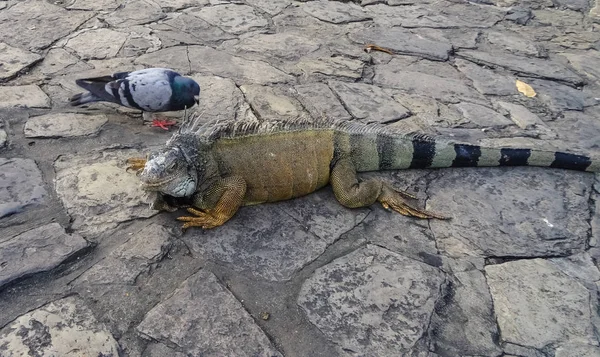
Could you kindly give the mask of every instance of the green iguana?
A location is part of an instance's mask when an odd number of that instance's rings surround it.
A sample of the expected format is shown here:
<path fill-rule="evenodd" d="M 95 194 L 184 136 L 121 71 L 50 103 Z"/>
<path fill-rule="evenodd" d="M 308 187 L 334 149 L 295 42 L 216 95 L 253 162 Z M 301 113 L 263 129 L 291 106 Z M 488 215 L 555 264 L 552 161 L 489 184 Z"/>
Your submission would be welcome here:
<path fill-rule="evenodd" d="M 414 196 L 396 189 L 380 179 L 357 180 L 357 172 L 395 169 L 491 166 L 538 166 L 596 172 L 600 171 L 600 161 L 586 156 L 566 153 L 514 148 L 492 148 L 439 141 L 423 135 L 407 135 L 396 132 L 384 126 L 345 121 L 321 120 L 314 122 L 299 120 L 292 122 L 218 122 L 199 124 L 198 116 L 194 114 L 189 118 L 160 151 L 150 154 L 147 159 L 129 159 L 129 168 L 137 170 L 144 189 L 158 193 L 152 208 L 172 211 L 176 209 L 166 198 L 186 198 L 194 208 L 187 208 L 194 216 L 178 217 L 185 222 L 182 228 L 197 226 L 207 229 L 222 225 L 234 215 L 240 206 L 285 200 L 306 195 L 331 183 L 336 198 L 343 205 L 351 208 L 368 206 L 378 201 L 385 207 L 407 216 L 446 219 L 441 215 L 417 208 L 406 201 Z"/>

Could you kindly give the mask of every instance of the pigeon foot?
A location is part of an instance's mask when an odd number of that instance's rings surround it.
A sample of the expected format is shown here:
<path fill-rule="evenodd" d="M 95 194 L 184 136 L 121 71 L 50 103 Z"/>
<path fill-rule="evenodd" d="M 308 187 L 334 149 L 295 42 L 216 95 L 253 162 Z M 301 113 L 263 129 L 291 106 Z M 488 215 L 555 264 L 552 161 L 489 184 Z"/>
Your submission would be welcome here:
<path fill-rule="evenodd" d="M 159 127 L 163 129 L 168 131 L 170 129 L 168 128 L 177 124 L 176 121 L 172 121 L 165 119 L 153 119 L 152 122 L 151 126 L 154 127 Z"/>

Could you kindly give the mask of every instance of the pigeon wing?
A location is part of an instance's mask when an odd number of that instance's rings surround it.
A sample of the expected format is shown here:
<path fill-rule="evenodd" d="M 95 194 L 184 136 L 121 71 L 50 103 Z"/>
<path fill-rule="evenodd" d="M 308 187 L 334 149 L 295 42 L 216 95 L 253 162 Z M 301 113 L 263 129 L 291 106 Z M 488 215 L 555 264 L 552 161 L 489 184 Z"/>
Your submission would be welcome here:
<path fill-rule="evenodd" d="M 131 72 L 125 79 L 119 80 L 119 96 L 125 100 L 127 104 L 122 104 L 150 112 L 154 112 L 165 111 L 169 109 L 172 91 L 170 83 L 171 74 L 165 69 L 153 68 L 150 69 Z"/>

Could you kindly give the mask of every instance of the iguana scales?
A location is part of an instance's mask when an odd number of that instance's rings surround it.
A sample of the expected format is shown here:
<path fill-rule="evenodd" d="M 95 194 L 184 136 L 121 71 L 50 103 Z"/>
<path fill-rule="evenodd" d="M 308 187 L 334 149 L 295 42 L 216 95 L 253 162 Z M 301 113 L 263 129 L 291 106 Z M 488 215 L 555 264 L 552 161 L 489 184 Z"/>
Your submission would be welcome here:
<path fill-rule="evenodd" d="M 329 120 L 282 122 L 218 122 L 199 124 L 198 115 L 193 114 L 172 137 L 163 149 L 149 155 L 147 159 L 129 159 L 130 168 L 138 170 L 143 189 L 158 193 L 152 208 L 172 211 L 176 209 L 166 198 L 186 198 L 193 207 L 187 210 L 195 216 L 178 217 L 184 223 L 183 228 L 197 226 L 207 229 L 222 225 L 234 215 L 240 206 L 285 200 L 305 195 L 331 183 L 336 198 L 343 205 L 350 208 L 368 206 L 376 202 L 401 214 L 422 218 L 446 218 L 441 215 L 417 208 L 406 202 L 414 196 L 395 189 L 389 184 L 379 179 L 357 180 L 357 172 L 397 169 L 490 166 L 539 166 L 595 172 L 600 171 L 600 161 L 586 156 L 567 153 L 513 148 L 487 148 L 479 146 L 446 142 L 421 135 L 405 135 L 383 126 L 344 121 Z"/>

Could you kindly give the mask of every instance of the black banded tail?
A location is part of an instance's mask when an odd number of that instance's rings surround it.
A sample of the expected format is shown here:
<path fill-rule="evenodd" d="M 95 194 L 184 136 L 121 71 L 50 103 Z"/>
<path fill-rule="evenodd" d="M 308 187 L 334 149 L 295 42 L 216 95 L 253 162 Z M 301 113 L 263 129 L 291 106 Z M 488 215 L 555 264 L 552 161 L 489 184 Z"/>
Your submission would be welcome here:
<path fill-rule="evenodd" d="M 462 167 L 526 166 L 537 166 L 593 172 L 600 172 L 600 160 L 583 155 L 561 152 L 543 151 L 534 149 L 512 148 L 491 148 L 474 145 L 439 142 L 431 138 L 422 135 L 410 136 L 395 135 L 386 131 L 372 132 L 349 134 L 349 146 L 358 172 L 386 170 L 390 169 Z"/>

